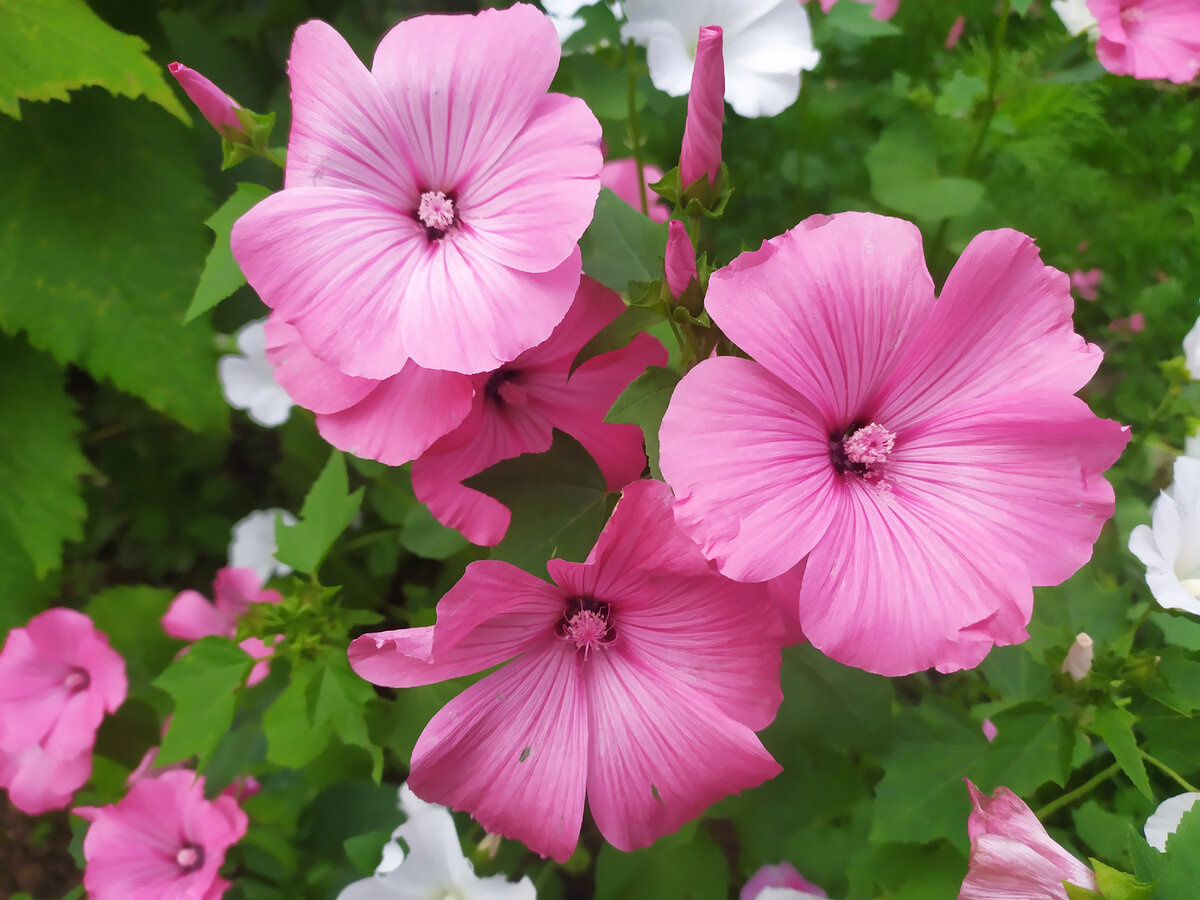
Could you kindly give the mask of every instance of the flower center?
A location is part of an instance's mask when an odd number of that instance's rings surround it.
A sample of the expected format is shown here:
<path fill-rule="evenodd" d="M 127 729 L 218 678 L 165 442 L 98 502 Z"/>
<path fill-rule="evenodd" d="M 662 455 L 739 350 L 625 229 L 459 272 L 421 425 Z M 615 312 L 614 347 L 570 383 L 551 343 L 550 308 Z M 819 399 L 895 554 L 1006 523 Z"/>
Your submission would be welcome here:
<path fill-rule="evenodd" d="M 851 473 L 869 481 L 879 481 L 882 477 L 884 467 L 895 444 L 896 435 L 881 425 L 873 422 L 866 425 L 852 424 L 841 436 L 833 435 L 830 439 L 831 462 L 839 474 Z"/>
<path fill-rule="evenodd" d="M 72 693 L 77 693 L 87 689 L 90 685 L 90 676 L 88 672 L 80 667 L 73 667 L 65 677 L 63 683 L 67 690 Z"/>
<path fill-rule="evenodd" d="M 523 407 L 528 401 L 528 395 L 525 389 L 513 380 L 520 373 L 516 370 L 508 369 L 500 369 L 493 373 L 485 384 L 484 391 L 485 397 L 497 402 L 502 402 L 512 406 Z"/>
<path fill-rule="evenodd" d="M 615 628 L 612 621 L 612 613 L 610 605 L 590 598 L 575 598 L 570 600 L 556 629 L 556 633 L 560 639 L 575 644 L 577 650 L 582 650 L 585 658 L 593 647 L 610 645 L 616 638 Z"/>
<path fill-rule="evenodd" d="M 190 842 L 183 845 L 177 853 L 175 858 L 178 865 L 185 874 L 196 871 L 204 865 L 205 854 L 203 849 L 200 845 Z"/>
<path fill-rule="evenodd" d="M 432 241 L 440 239 L 457 221 L 457 212 L 453 198 L 441 191 L 426 191 L 421 196 L 416 214 L 416 218 L 425 226 L 428 238 Z"/>

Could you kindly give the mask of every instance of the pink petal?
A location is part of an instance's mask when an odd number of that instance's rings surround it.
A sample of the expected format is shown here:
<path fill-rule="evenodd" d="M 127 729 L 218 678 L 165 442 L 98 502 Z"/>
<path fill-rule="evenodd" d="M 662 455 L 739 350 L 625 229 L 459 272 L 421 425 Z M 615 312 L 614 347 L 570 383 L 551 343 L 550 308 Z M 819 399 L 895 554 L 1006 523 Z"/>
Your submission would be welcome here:
<path fill-rule="evenodd" d="M 277 313 L 268 318 L 265 326 L 267 358 L 274 368 L 274 377 L 294 401 L 317 414 L 338 412 L 359 402 L 381 383 L 376 380 L 345 375 L 335 367 L 320 360 L 303 344 L 298 331 Z"/>
<path fill-rule="evenodd" d="M 414 492 L 418 500 L 427 506 L 432 514 L 442 525 L 457 530 L 472 544 L 490 547 L 499 544 L 506 533 L 511 520 L 511 512 L 506 506 L 488 495 L 462 485 L 456 478 L 470 476 L 456 476 L 457 469 L 449 465 L 442 466 L 443 457 L 422 457 L 413 464 L 412 476 Z"/>
<path fill-rule="evenodd" d="M 669 224 L 668 238 L 666 247 L 664 265 L 667 286 L 674 298 L 678 299 L 697 276 L 695 253 L 683 222 L 672 220 Z"/>
<path fill-rule="evenodd" d="M 1187 83 L 1194 79 L 1200 66 L 1200 8 L 1191 0 L 1089 0 L 1088 7 L 1097 20 L 1100 34 L 1096 47 L 1097 56 L 1104 67 L 1115 74 L 1131 75 L 1139 79 L 1166 78 L 1176 83 Z"/>
<path fill-rule="evenodd" d="M 591 810 L 602 835 L 615 847 L 628 852 L 648 845 L 658 838 L 676 830 L 723 796 L 759 785 L 783 771 L 749 728 L 725 716 L 704 696 L 657 669 L 636 663 L 616 643 L 584 663 L 590 738 L 586 787 Z"/>
<path fill-rule="evenodd" d="M 686 188 L 706 175 L 709 184 L 714 185 L 721 162 L 722 125 L 724 113 L 725 73 L 723 57 L 723 33 L 719 26 L 709 25 L 700 27 L 695 53 L 679 167 L 682 186 Z"/>
<path fill-rule="evenodd" d="M 622 200 L 636 210 L 641 211 L 641 197 L 638 186 L 637 167 L 636 161 L 632 159 L 618 159 L 605 162 L 600 174 L 601 185 L 610 189 Z M 670 207 L 648 186 L 662 179 L 664 174 L 660 167 L 643 163 L 642 171 L 646 192 L 649 219 L 656 222 L 666 222 L 670 217 Z"/>
<path fill-rule="evenodd" d="M 574 850 L 581 825 L 588 771 L 589 723 L 577 652 L 550 634 L 541 643 L 471 687 L 444 707 L 427 725 L 414 748 L 408 784 L 421 799 L 466 810 L 489 832 L 520 840 L 538 853 L 564 862 Z"/>
<path fill-rule="evenodd" d="M 746 881 L 739 895 L 739 900 L 756 900 L 762 890 L 769 887 L 786 888 L 816 897 L 828 897 L 822 888 L 804 879 L 791 863 L 784 861 L 777 865 L 763 865 Z"/>
<path fill-rule="evenodd" d="M 0 750 L 0 786 L 7 788 L 9 801 L 18 809 L 28 815 L 40 815 L 51 810 L 64 808 L 69 805 L 75 791 L 84 785 L 91 774 L 92 762 L 92 749 L 90 745 L 82 752 L 67 758 L 57 757 L 36 744 L 13 754 Z"/>
<path fill-rule="evenodd" d="M 207 598 L 195 591 L 185 590 L 175 597 L 164 614 L 161 621 L 163 629 L 168 635 L 180 640 L 195 641 L 203 637 L 213 635 L 232 636 L 235 629 L 236 613 L 232 614 L 217 609 Z"/>

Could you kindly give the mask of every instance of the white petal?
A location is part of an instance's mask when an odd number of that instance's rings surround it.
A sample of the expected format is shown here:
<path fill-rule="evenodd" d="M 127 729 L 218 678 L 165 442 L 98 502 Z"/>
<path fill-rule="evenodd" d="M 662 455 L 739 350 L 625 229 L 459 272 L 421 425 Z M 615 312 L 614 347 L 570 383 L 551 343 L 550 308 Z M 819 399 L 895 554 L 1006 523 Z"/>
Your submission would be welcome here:
<path fill-rule="evenodd" d="M 275 519 L 277 513 L 286 526 L 295 524 L 297 520 L 289 511 L 275 508 L 253 512 L 234 525 L 232 531 L 232 538 L 229 548 L 229 566 L 251 568 L 258 576 L 263 584 L 272 576 L 289 574 L 292 569 L 276 560 Z"/>
<path fill-rule="evenodd" d="M 1188 792 L 1165 800 L 1148 819 L 1145 826 L 1145 836 L 1148 843 L 1160 851 L 1166 852 L 1168 837 L 1177 830 L 1184 816 L 1200 798 L 1200 793 Z"/>

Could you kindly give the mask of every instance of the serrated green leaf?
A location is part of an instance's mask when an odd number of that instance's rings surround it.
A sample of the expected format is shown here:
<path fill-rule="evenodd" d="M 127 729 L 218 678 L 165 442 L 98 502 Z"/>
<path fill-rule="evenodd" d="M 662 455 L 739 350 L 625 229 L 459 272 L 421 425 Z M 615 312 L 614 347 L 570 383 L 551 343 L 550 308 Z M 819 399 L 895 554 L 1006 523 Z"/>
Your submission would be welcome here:
<path fill-rule="evenodd" d="M 289 768 L 301 768 L 322 752 L 328 739 L 328 734 L 318 735 L 312 733 L 308 709 L 308 687 L 318 671 L 314 665 L 302 660 L 293 667 L 286 688 L 264 713 L 262 723 L 267 742 L 266 758 L 272 764 Z"/>
<path fill-rule="evenodd" d="M 637 335 L 647 330 L 661 320 L 661 316 L 650 310 L 642 307 L 628 306 L 615 319 L 603 328 L 581 348 L 572 362 L 571 367 L 572 372 L 588 360 L 605 353 L 623 348 L 629 344 Z"/>
<path fill-rule="evenodd" d="M 1151 883 L 1157 880 L 1161 872 L 1165 859 L 1164 854 L 1149 845 L 1140 830 L 1130 823 L 1127 827 L 1127 844 L 1129 855 L 1133 865 L 1135 875 L 1144 882 Z"/>
<path fill-rule="evenodd" d="M 634 424 L 642 428 L 647 456 L 651 473 L 657 480 L 662 478 L 659 466 L 659 429 L 675 388 L 679 381 L 679 376 L 672 370 L 651 365 L 618 396 L 605 418 L 606 422 L 617 424 Z"/>
<path fill-rule="evenodd" d="M 604 476 L 590 454 L 571 436 L 555 430 L 552 448 L 543 454 L 524 454 L 516 458 L 502 461 L 464 482 L 466 486 L 490 495 L 506 505 L 512 513 L 512 519 L 504 539 L 493 549 L 492 558 L 505 560 L 541 577 L 546 577 L 546 560 L 557 557 L 575 561 L 583 560 L 595 542 L 608 514 L 608 497 Z"/>
<path fill-rule="evenodd" d="M 1095 874 L 1100 896 L 1107 900 L 1149 900 L 1153 895 L 1152 885 L 1141 882 L 1133 876 L 1113 868 L 1092 857 L 1090 861 Z"/>
<path fill-rule="evenodd" d="M 75 435 L 79 428 L 71 400 L 64 391 L 65 372 L 48 356 L 33 350 L 23 339 L 0 336 L 0 418 L 5 436 L 0 442 L 0 543 L 19 547 L 32 564 L 36 578 L 60 566 L 63 542 L 82 538 L 82 523 L 87 514 L 78 477 L 90 469 L 77 444 Z"/>
<path fill-rule="evenodd" d="M 662 838 L 651 847 L 625 854 L 606 844 L 602 847 L 597 857 L 595 889 L 595 900 L 722 900 L 727 896 L 728 870 L 724 854 L 714 840 L 702 829 L 686 826 L 680 834 Z"/>
<path fill-rule="evenodd" d="M 1167 612 L 1153 612 L 1148 617 L 1162 632 L 1168 642 L 1189 651 L 1200 651 L 1200 623 L 1193 620 L 1184 615 Z"/>
<path fill-rule="evenodd" d="M 630 280 L 653 281 L 661 277 L 667 237 L 667 224 L 654 222 L 619 198 L 609 188 L 601 188 L 592 221 L 580 241 L 584 273 L 615 290 L 625 290 Z"/>
<path fill-rule="evenodd" d="M 361 506 L 364 491 L 361 487 L 350 494 L 344 455 L 335 449 L 305 499 L 298 522 L 290 527 L 276 521 L 277 559 L 302 573 L 315 573 L 334 542 L 354 518 Z"/>
<path fill-rule="evenodd" d="M 188 322 L 216 305 L 246 283 L 245 277 L 231 253 L 230 236 L 234 222 L 253 206 L 272 193 L 269 189 L 256 184 L 239 183 L 234 194 L 206 220 L 205 224 L 213 231 L 215 239 L 184 320 Z"/>
<path fill-rule="evenodd" d="M 1166 850 L 1159 875 L 1156 896 L 1169 900 L 1176 898 L 1194 897 L 1200 881 L 1200 803 L 1185 812 L 1178 827 L 1167 839 Z"/>
<path fill-rule="evenodd" d="M 95 14 L 83 0 L 0 0 L 0 112 L 21 119 L 20 101 L 70 100 L 69 91 L 92 85 L 129 98 L 146 97 L 186 123 L 191 120 L 162 75 L 162 69 L 146 55 L 147 45 L 140 38 L 113 29 Z"/>
<path fill-rule="evenodd" d="M 193 430 L 219 431 L 227 427 L 228 411 L 215 378 L 216 354 L 211 327 L 202 322 L 185 328 L 179 319 L 194 286 L 204 252 L 201 219 L 209 206 L 186 130 L 146 103 L 115 99 L 93 88 L 76 96 L 73 103 L 30 106 L 22 124 L 0 117 L 0 163 L 7 189 L 0 210 L 0 329 L 9 332 L 25 331 L 31 344 L 48 351 L 60 362 L 77 364 Z"/>
<path fill-rule="evenodd" d="M 369 739 L 363 707 L 375 697 L 373 687 L 353 672 L 343 650 L 324 655 L 322 670 L 309 689 L 311 700 L 311 722 L 314 731 L 326 731 L 337 736 L 344 744 L 362 747 L 372 759 L 372 777 L 377 781 L 381 778 L 383 764 L 382 751 Z"/>
<path fill-rule="evenodd" d="M 993 715 L 992 720 L 997 729 L 997 735 L 975 775 L 981 782 L 1004 785 L 1020 795 L 1029 795 L 1049 780 L 1063 787 L 1069 777 L 1073 733 L 1069 724 L 1056 716 L 1054 710 L 1042 704 L 1027 703 Z"/>
<path fill-rule="evenodd" d="M 1135 717 L 1126 709 L 1114 707 L 1105 707 L 1097 710 L 1091 729 L 1104 741 L 1125 773 L 1134 785 L 1149 799 L 1154 799 L 1143 761 L 1139 754 L 1136 738 L 1133 731 Z"/>
<path fill-rule="evenodd" d="M 199 768 L 203 769 L 223 735 L 230 729 L 239 690 L 254 663 L 253 659 L 232 641 L 224 637 L 209 636 L 195 643 L 154 680 L 154 684 L 169 693 L 174 701 L 174 713 L 159 750 L 158 763 L 164 765 L 183 760 L 194 755 L 199 757 Z"/>
<path fill-rule="evenodd" d="M 901 122 L 889 126 L 866 154 L 865 162 L 870 175 L 872 195 L 883 204 L 898 212 L 928 221 L 964 215 L 975 209 L 983 197 L 983 185 L 965 178 L 940 176 L 938 172 L 936 146 L 926 126 L 915 122 Z"/>
<path fill-rule="evenodd" d="M 6 598 L 4 602 L 0 602 L 0 635 L 13 628 L 24 625 L 30 618 L 49 607 L 56 594 L 56 588 L 50 580 L 38 579 L 34 571 L 32 562 L 20 545 L 7 539 L 0 539 L 0 597 Z"/>

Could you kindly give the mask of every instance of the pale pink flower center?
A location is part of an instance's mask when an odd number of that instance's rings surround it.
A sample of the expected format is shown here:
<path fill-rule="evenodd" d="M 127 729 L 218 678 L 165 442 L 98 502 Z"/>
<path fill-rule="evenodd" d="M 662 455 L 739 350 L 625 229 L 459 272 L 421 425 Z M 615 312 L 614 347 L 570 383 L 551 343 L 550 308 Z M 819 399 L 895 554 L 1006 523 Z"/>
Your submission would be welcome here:
<path fill-rule="evenodd" d="M 90 685 L 90 676 L 87 671 L 79 667 L 73 667 L 65 677 L 63 683 L 67 690 L 72 693 L 77 693 L 87 689 Z"/>
<path fill-rule="evenodd" d="M 879 481 L 883 475 L 882 471 L 895 445 L 896 435 L 885 427 L 873 422 L 863 426 L 851 426 L 841 437 L 833 436 L 830 443 L 831 460 L 838 474 L 851 473 L 870 481 Z"/>
<path fill-rule="evenodd" d="M 189 842 L 179 849 L 175 858 L 177 863 L 186 874 L 195 871 L 203 866 L 204 862 L 204 849 L 197 844 Z"/>
<path fill-rule="evenodd" d="M 489 378 L 484 388 L 484 393 L 487 398 L 513 406 L 522 407 L 528 403 L 528 394 L 525 388 L 514 381 L 519 372 L 511 369 L 500 369 L 493 373 Z"/>
<path fill-rule="evenodd" d="M 1144 10 L 1135 6 L 1121 10 L 1120 17 L 1123 24 L 1135 24 L 1141 21 L 1144 17 Z"/>
<path fill-rule="evenodd" d="M 563 640 L 574 644 L 577 650 L 582 650 L 586 658 L 592 648 L 612 643 L 616 636 L 612 621 L 610 606 L 587 598 L 577 598 L 570 601 L 556 630 L 556 634 Z"/>
<path fill-rule="evenodd" d="M 421 196 L 417 212 L 417 218 L 427 229 L 431 239 L 439 238 L 455 223 L 457 216 L 454 200 L 441 191 L 426 191 Z"/>

